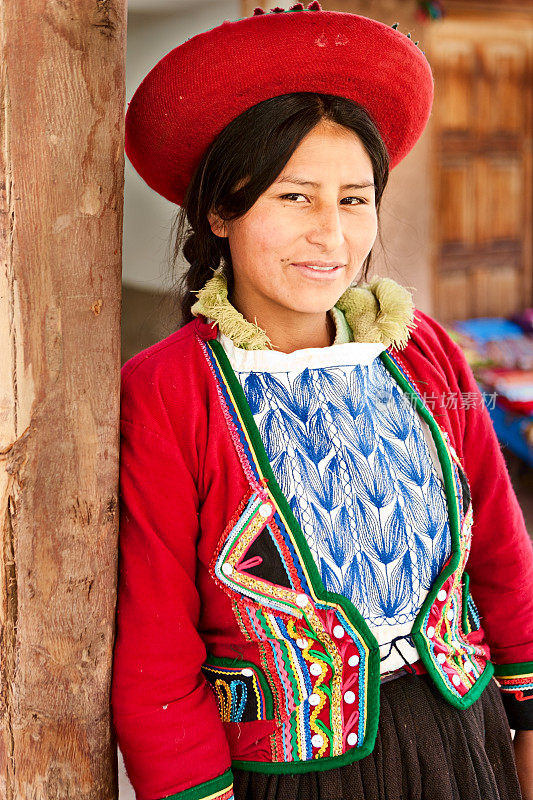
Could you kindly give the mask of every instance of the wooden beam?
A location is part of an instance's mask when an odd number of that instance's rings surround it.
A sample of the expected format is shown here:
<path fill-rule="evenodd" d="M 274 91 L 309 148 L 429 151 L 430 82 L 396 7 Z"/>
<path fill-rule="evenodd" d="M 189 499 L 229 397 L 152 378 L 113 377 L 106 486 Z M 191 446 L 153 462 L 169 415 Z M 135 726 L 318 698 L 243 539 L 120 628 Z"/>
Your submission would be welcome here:
<path fill-rule="evenodd" d="M 0 611 L 0 799 L 109 800 L 117 797 L 116 746 L 110 725 L 109 700 L 115 608 L 118 510 L 121 255 L 124 152 L 126 0 L 0 0 L 0 505 L 2 529 Z"/>

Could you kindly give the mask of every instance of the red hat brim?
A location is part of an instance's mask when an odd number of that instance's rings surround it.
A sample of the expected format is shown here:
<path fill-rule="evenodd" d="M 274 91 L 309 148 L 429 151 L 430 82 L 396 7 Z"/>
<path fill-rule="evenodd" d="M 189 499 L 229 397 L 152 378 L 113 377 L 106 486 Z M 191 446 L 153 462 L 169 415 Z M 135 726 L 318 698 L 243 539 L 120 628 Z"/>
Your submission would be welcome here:
<path fill-rule="evenodd" d="M 391 170 L 405 157 L 422 134 L 430 115 L 434 92 L 433 78 L 428 61 L 415 43 L 400 31 L 369 18 L 345 12 L 304 10 L 258 15 L 224 23 L 189 39 L 172 50 L 158 62 L 139 85 L 128 106 L 125 123 L 125 151 L 132 165 L 151 188 L 169 200 L 180 205 L 193 174 L 208 147 L 225 126 L 246 109 L 273 96 L 304 91 L 326 93 L 346 97 L 363 106 L 374 120 L 388 150 Z"/>

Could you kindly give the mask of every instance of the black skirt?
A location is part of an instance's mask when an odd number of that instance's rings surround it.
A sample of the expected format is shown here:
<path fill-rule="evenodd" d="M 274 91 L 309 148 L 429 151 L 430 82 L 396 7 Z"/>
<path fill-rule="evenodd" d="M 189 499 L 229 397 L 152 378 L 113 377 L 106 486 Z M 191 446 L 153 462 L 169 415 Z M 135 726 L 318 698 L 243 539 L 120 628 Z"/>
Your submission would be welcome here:
<path fill-rule="evenodd" d="M 381 684 L 380 716 L 376 742 L 372 753 L 352 764 L 330 770 L 294 775 L 255 773 L 234 769 L 234 800 L 522 800 L 510 731 L 498 684 L 492 679 L 476 702 L 469 709 L 459 710 L 446 702 L 428 675 L 408 675 Z"/>

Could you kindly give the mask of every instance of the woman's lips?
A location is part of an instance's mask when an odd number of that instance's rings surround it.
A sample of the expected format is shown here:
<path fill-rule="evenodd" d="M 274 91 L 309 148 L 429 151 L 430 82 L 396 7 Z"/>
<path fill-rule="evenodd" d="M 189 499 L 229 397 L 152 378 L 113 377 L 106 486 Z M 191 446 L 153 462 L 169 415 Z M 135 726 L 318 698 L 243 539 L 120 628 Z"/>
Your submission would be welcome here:
<path fill-rule="evenodd" d="M 331 269 L 312 269 L 312 267 L 308 266 L 311 262 L 296 262 L 291 264 L 307 277 L 320 281 L 327 280 L 332 280 L 336 279 L 338 272 L 343 269 L 343 265 L 338 265 Z M 316 266 L 325 266 L 325 262 L 316 262 Z"/>
<path fill-rule="evenodd" d="M 330 267 L 341 267 L 345 265 L 340 262 L 327 261 L 319 260 L 311 260 L 307 262 L 292 262 L 293 265 L 298 266 L 307 266 Z"/>

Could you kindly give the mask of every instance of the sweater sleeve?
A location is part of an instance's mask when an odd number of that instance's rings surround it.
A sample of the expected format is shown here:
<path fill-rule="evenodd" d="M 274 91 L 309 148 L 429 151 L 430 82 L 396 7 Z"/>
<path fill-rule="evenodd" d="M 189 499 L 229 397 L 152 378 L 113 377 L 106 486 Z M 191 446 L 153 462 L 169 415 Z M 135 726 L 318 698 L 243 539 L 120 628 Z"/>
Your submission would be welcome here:
<path fill-rule="evenodd" d="M 123 400 L 121 417 L 119 563 L 117 613 L 111 693 L 112 719 L 128 776 L 135 790 L 137 800 L 158 800 L 166 796 L 176 800 L 228 800 L 233 797 L 230 752 L 215 698 L 200 669 L 206 658 L 206 649 L 197 629 L 200 611 L 200 599 L 195 585 L 196 544 L 199 533 L 199 506 L 197 488 L 175 439 L 154 428 L 154 421 L 132 408 L 135 404 Z"/>
<path fill-rule="evenodd" d="M 511 729 L 533 729 L 533 547 L 490 416 L 472 371 L 460 347 L 454 343 L 452 361 L 461 394 L 466 398 L 463 448 L 465 469 L 471 490 L 474 522 L 471 550 L 467 567 L 472 595 L 479 611 L 491 651 L 491 657 Z"/>

